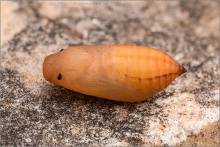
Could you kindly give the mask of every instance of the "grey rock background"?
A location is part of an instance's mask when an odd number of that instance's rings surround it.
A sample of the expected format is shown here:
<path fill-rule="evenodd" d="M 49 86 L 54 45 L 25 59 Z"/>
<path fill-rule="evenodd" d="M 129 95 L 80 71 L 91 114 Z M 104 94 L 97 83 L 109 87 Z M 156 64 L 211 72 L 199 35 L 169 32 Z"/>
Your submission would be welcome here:
<path fill-rule="evenodd" d="M 9 2 L 3 1 L 1 5 L 1 89 L 2 93 L 1 102 L 1 141 L 0 146 L 68 146 L 72 145 L 109 146 L 183 146 L 219 146 L 219 51 L 219 5 L 217 1 L 207 1 L 185 2 L 181 1 L 115 2 L 57 2 L 42 2 L 38 1 L 32 2 Z M 80 45 L 83 44 L 133 44 L 158 48 L 166 52 L 187 69 L 189 72 L 175 80 L 169 87 L 148 101 L 137 103 L 125 103 L 106 100 L 80 94 L 46 82 L 42 74 L 42 63 L 46 56 L 70 45 Z"/>

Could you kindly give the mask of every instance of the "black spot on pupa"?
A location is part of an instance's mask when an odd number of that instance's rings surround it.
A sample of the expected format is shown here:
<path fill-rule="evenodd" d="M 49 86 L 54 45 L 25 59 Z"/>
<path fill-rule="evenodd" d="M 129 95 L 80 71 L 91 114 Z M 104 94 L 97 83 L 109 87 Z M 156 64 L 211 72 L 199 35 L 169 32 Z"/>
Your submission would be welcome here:
<path fill-rule="evenodd" d="M 62 78 L 62 74 L 60 72 L 57 78 L 59 80 L 63 79 Z"/>
<path fill-rule="evenodd" d="M 64 50 L 65 49 L 61 49 L 60 52 Z"/>

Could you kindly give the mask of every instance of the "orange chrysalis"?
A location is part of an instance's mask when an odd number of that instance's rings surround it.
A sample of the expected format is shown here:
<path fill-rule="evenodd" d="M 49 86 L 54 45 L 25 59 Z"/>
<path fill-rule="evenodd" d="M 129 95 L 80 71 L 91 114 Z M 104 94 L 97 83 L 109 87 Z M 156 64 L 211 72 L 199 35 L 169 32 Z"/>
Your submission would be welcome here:
<path fill-rule="evenodd" d="M 136 102 L 146 100 L 153 96 L 160 91 L 166 88 L 173 80 L 187 71 L 184 67 L 180 66 L 175 60 L 165 53 L 159 50 L 151 48 L 140 46 L 116 45 L 89 45 L 87 46 L 78 46 L 70 47 L 57 53 L 50 55 L 45 58 L 43 65 L 43 74 L 46 80 L 71 90 L 85 94 L 117 101 Z"/>

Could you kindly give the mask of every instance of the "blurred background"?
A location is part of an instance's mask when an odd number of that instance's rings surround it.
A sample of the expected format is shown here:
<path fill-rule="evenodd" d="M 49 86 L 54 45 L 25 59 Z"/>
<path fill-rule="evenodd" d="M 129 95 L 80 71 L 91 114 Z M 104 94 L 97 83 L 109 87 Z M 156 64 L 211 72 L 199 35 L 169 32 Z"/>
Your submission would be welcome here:
<path fill-rule="evenodd" d="M 103 146 L 185 146 L 219 146 L 219 69 L 219 3 L 215 1 L 125 1 L 120 2 L 114 1 L 103 2 L 99 1 L 70 1 L 66 2 L 52 1 L 23 1 L 19 2 L 11 1 L 2 1 L 1 6 L 1 87 L 2 91 L 1 106 L 1 146 L 13 145 L 20 146 L 26 145 L 31 146 L 56 146 L 84 145 Z M 166 89 L 148 101 L 130 104 L 99 99 L 70 91 L 45 81 L 42 74 L 42 64 L 45 57 L 50 54 L 72 45 L 88 45 L 91 44 L 131 44 L 157 48 L 167 53 L 190 71 L 176 80 Z"/>

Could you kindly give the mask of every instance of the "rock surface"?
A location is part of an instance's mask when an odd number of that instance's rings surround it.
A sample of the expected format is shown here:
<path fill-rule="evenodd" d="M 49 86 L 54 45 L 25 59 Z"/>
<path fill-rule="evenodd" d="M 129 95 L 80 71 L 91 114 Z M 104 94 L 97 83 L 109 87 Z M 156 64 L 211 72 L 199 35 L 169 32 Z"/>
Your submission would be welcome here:
<path fill-rule="evenodd" d="M 219 5 L 217 1 L 198 1 L 194 2 L 184 1 L 126 2 L 78 2 L 74 1 L 64 2 L 53 1 L 45 2 L 24 2 L 3 1 L 1 5 L 1 89 L 2 93 L 1 102 L 1 146 L 74 146 L 78 145 L 89 146 L 220 146 L 219 141 L 219 31 Z M 106 100 L 80 94 L 46 82 L 42 74 L 42 64 L 45 57 L 50 54 L 72 45 L 80 45 L 82 44 L 131 44 L 147 46 L 158 48 L 166 52 L 186 68 L 189 72 L 175 80 L 169 87 L 155 96 L 150 100 L 138 103 L 125 103 Z"/>

